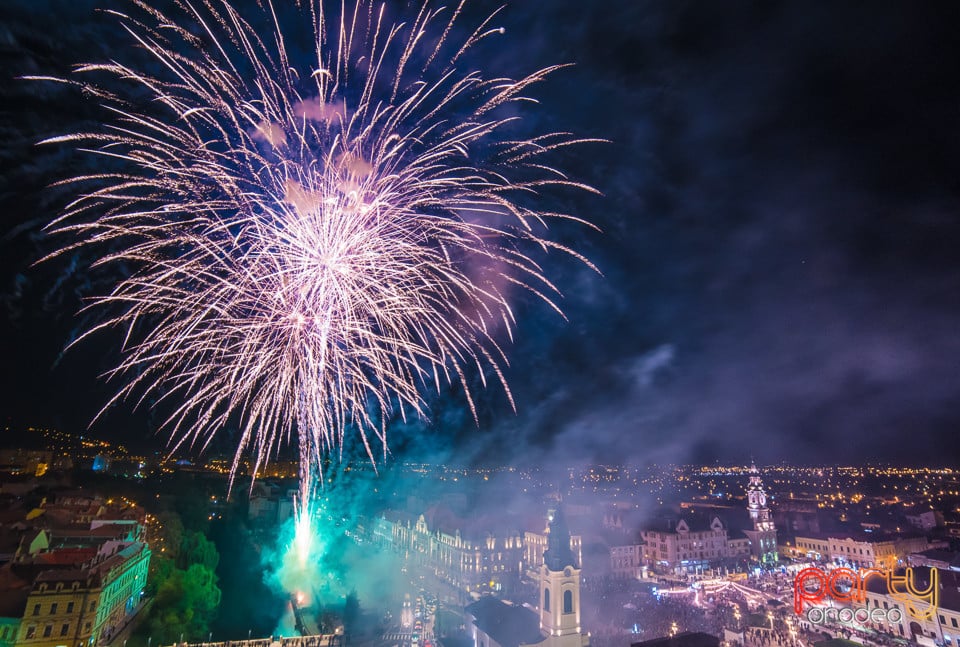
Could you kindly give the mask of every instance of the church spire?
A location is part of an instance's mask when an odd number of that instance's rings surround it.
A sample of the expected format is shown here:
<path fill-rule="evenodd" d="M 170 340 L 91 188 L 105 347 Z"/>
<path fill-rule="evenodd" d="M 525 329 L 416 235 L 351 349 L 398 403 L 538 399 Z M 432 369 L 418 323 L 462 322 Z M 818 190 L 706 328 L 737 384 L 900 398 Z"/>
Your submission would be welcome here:
<path fill-rule="evenodd" d="M 762 479 L 754 461 L 751 459 L 749 482 L 747 486 L 747 509 L 754 529 L 745 531 L 751 541 L 751 550 L 755 557 L 763 564 L 772 564 L 778 561 L 778 556 L 776 550 L 776 528 L 768 504 L 767 498 Z"/>
<path fill-rule="evenodd" d="M 558 506 L 549 525 L 548 547 L 544 554 L 544 562 L 548 569 L 555 572 L 561 571 L 567 566 L 577 567 L 570 545 L 571 541 L 570 535 L 563 512 L 562 506 Z"/>

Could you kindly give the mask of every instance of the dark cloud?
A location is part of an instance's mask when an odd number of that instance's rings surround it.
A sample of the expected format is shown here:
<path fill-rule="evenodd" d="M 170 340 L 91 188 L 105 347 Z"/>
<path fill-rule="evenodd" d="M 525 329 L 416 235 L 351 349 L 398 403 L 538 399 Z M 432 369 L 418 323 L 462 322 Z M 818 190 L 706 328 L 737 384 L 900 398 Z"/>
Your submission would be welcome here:
<path fill-rule="evenodd" d="M 519 325 L 507 372 L 519 409 L 513 414 L 497 387 L 478 394 L 480 425 L 475 425 L 455 388 L 434 398 L 431 424 L 396 425 L 397 454 L 439 447 L 451 459 L 485 461 L 605 460 L 684 461 L 734 460 L 753 454 L 765 461 L 952 460 L 957 454 L 960 341 L 958 330 L 960 168 L 960 45 L 953 32 L 960 8 L 949 3 L 872 5 L 843 2 L 721 3 L 556 0 L 549 3 L 514 3 L 499 18 L 507 33 L 484 44 L 470 63 L 514 75 L 553 63 L 575 62 L 534 91 L 541 103 L 522 116 L 532 126 L 610 140 L 560 153 L 558 164 L 599 189 L 604 197 L 562 193 L 547 197 L 598 224 L 604 234 L 561 228 L 556 236 L 590 256 L 602 275 L 567 259 L 550 257 L 549 273 L 564 290 L 565 321 L 535 300 L 517 294 Z M 59 89 L 13 81 L 4 85 L 0 130 L 8 143 L 0 158 L 5 225 L 0 236 L 5 316 L 1 330 L 8 367 L 0 409 L 24 418 L 56 412 L 58 420 L 73 426 L 86 422 L 109 391 L 94 378 L 116 360 L 117 342 L 106 339 L 51 368 L 76 326 L 82 298 L 103 290 L 106 279 L 86 272 L 83 258 L 67 257 L 50 266 L 31 267 L 52 245 L 38 233 L 66 193 L 42 189 L 78 157 L 31 143 L 96 117 L 96 110 Z M 92 3 L 6 2 L 0 14 L 3 74 L 64 73 L 74 61 L 104 58 L 119 37 Z M 117 410 L 105 428 L 144 429 L 148 424 Z M 476 0 L 467 17 L 480 16 L 494 5 Z"/>

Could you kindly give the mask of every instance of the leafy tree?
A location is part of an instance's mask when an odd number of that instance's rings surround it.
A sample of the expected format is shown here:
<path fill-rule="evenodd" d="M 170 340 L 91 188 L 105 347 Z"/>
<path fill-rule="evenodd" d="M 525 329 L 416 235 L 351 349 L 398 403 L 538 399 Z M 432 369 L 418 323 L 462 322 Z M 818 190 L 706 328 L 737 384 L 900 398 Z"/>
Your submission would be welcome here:
<path fill-rule="evenodd" d="M 159 588 L 147 624 L 147 632 L 162 645 L 178 641 L 181 635 L 188 641 L 201 640 L 207 636 L 211 621 L 215 618 L 221 595 L 214 572 L 199 564 L 194 564 L 185 570 L 175 569 Z"/>
<path fill-rule="evenodd" d="M 170 644 L 179 640 L 197 641 L 206 638 L 222 597 L 215 570 L 219 560 L 219 554 L 214 544 L 201 532 L 185 531 L 182 537 L 176 557 L 154 554 L 151 563 L 148 590 L 154 597 L 148 620 L 140 633 L 150 636 L 160 644 Z M 176 525 L 172 523 L 172 530 L 176 532 Z"/>
<path fill-rule="evenodd" d="M 161 554 L 153 553 L 150 561 L 146 591 L 149 596 L 156 596 L 160 588 L 172 574 L 175 569 L 175 564 L 173 559 Z"/>
<path fill-rule="evenodd" d="M 183 573 L 183 595 L 182 605 L 209 620 L 214 618 L 221 599 L 221 592 L 217 584 L 217 577 L 213 571 L 201 564 L 193 564 Z"/>
<path fill-rule="evenodd" d="M 177 561 L 177 566 L 182 569 L 186 569 L 195 564 L 201 565 L 213 573 L 219 562 L 219 554 L 214 543 L 208 539 L 202 532 L 188 531 L 183 536 Z"/>

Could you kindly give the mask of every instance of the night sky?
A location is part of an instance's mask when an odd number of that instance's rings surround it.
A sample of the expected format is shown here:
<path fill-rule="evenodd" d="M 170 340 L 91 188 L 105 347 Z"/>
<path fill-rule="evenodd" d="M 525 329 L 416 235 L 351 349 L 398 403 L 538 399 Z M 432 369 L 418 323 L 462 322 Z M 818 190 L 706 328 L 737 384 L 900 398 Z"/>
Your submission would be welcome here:
<path fill-rule="evenodd" d="M 548 461 L 741 462 L 858 463 L 876 461 L 955 465 L 960 447 L 960 76 L 960 7 L 957 3 L 727 2 L 549 0 L 513 2 L 497 21 L 507 32 L 468 62 L 498 75 L 516 76 L 553 63 L 574 62 L 531 92 L 540 102 L 522 116 L 533 130 L 563 130 L 607 140 L 561 154 L 559 164 L 604 195 L 558 193 L 547 198 L 599 225 L 603 234 L 561 229 L 556 233 L 599 265 L 601 276 L 570 260 L 546 258 L 547 273 L 565 290 L 566 322 L 542 304 L 517 298 L 519 323 L 508 375 L 517 403 L 516 415 L 496 387 L 480 395 L 480 425 L 475 425 L 455 388 L 432 400 L 432 424 L 395 425 L 396 455 L 491 463 Z M 109 290 L 110 275 L 89 271 L 90 249 L 34 267 L 34 263 L 58 245 L 41 232 L 72 194 L 49 185 L 95 162 L 66 148 L 33 146 L 36 140 L 92 126 L 99 118 L 98 107 L 75 94 L 15 77 L 33 74 L 65 75 L 74 63 L 135 56 L 113 20 L 93 8 L 127 6 L 120 2 L 7 0 L 0 5 L 0 345 L 3 362 L 0 414 L 14 425 L 54 425 L 79 434 L 113 391 L 97 376 L 118 362 L 119 334 L 105 333 L 63 355 L 63 347 L 96 320 L 77 313 L 83 298 Z M 164 441 L 153 437 L 158 415 L 117 406 L 91 432 L 136 446 Z M 499 4 L 474 0 L 465 23 Z M 227 429 L 217 449 L 228 449 L 233 438 Z"/>

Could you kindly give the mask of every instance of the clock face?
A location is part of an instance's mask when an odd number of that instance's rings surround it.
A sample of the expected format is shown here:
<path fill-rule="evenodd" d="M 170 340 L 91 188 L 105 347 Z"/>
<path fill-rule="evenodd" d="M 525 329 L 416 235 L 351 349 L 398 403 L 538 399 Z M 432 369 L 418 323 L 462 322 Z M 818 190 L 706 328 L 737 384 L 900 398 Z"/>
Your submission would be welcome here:
<path fill-rule="evenodd" d="M 765 494 L 761 492 L 758 496 L 760 506 L 765 505 L 766 499 L 766 498 Z"/>
<path fill-rule="evenodd" d="M 755 505 L 757 502 L 757 496 L 756 492 L 751 492 L 749 495 L 749 501 L 751 505 Z"/>

